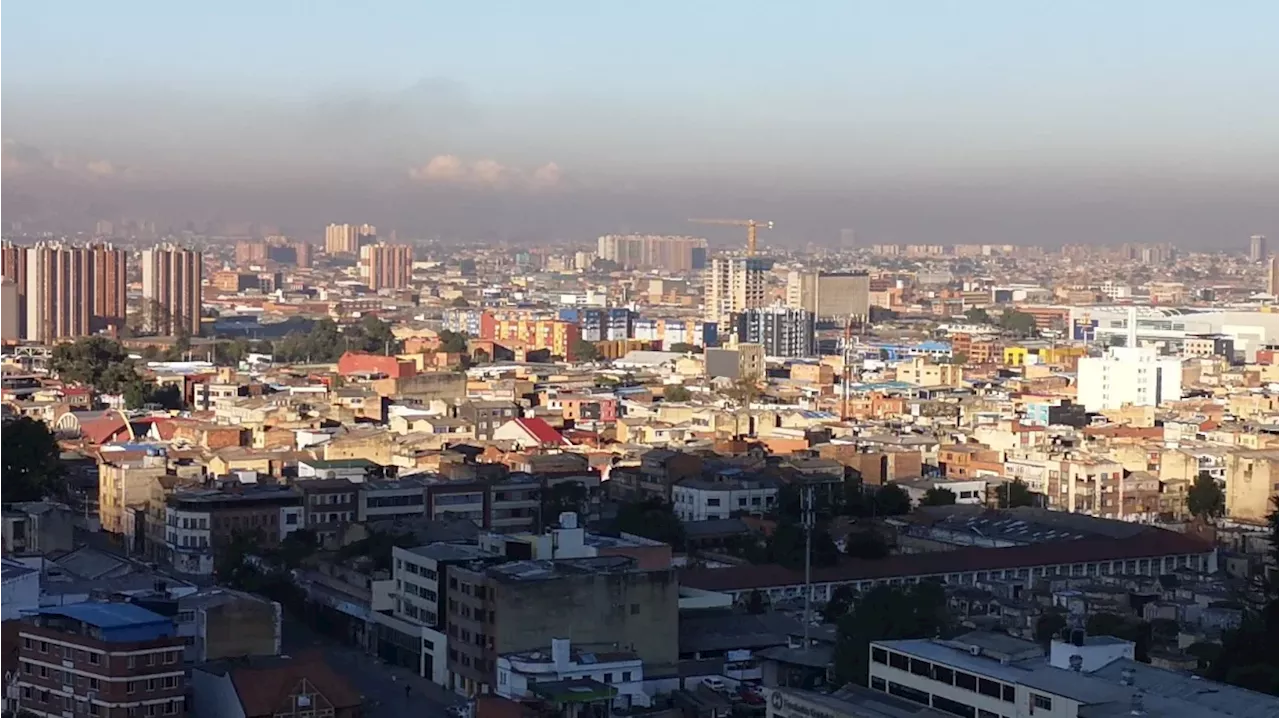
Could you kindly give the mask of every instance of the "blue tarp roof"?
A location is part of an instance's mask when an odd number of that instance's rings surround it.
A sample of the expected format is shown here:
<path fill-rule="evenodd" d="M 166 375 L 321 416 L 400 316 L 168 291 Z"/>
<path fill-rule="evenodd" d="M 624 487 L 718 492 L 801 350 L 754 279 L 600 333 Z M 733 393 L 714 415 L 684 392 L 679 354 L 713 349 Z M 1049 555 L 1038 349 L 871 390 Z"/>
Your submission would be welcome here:
<path fill-rule="evenodd" d="M 129 626 L 169 622 L 169 618 L 131 603 L 84 602 L 75 604 L 40 609 L 39 613 L 47 615 L 61 615 L 102 628 L 117 628 Z"/>

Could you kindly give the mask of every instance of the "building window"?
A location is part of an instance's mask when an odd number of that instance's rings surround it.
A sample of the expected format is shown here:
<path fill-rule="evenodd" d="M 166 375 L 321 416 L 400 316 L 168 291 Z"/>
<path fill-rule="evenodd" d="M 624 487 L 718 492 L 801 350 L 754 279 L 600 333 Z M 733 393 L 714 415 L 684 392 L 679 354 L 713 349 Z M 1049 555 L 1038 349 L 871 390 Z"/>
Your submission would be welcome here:
<path fill-rule="evenodd" d="M 887 685 L 888 689 L 888 693 L 926 706 L 930 706 L 930 694 L 917 689 L 890 681 Z"/>
<path fill-rule="evenodd" d="M 939 695 L 934 695 L 932 699 L 934 708 L 964 718 L 975 718 L 975 711 L 974 707 L 949 699 Z"/>
<path fill-rule="evenodd" d="M 936 681 L 950 685 L 952 684 L 954 675 L 952 669 L 935 664 L 933 667 L 933 677 Z"/>
<path fill-rule="evenodd" d="M 958 671 L 956 671 L 954 685 L 959 688 L 970 691 L 977 691 L 977 679 L 974 675 Z"/>
<path fill-rule="evenodd" d="M 632 673 L 629 671 L 623 671 L 621 674 L 621 678 L 622 682 L 628 682 L 632 680 Z"/>
<path fill-rule="evenodd" d="M 886 681 L 882 678 L 872 676 L 870 680 L 870 685 L 871 689 L 884 692 L 886 689 Z"/>
<path fill-rule="evenodd" d="M 1031 693 L 1031 708 L 1033 713 L 1037 709 L 1048 711 L 1053 710 L 1053 704 L 1050 697 L 1039 694 Z"/>
<path fill-rule="evenodd" d="M 885 649 L 873 647 L 871 650 L 871 659 L 874 663 L 883 664 L 887 664 L 887 653 Z"/>
<path fill-rule="evenodd" d="M 905 671 L 909 669 L 909 660 L 907 656 L 900 654 L 891 652 L 889 655 L 889 665 L 894 668 Z"/>
<path fill-rule="evenodd" d="M 1016 703 L 1016 691 L 1014 687 L 1009 685 L 1002 685 L 1002 701 L 1010 703 Z"/>
<path fill-rule="evenodd" d="M 978 692 L 983 695 L 999 699 L 1001 696 L 1000 684 L 996 682 L 985 679 L 979 679 Z"/>
<path fill-rule="evenodd" d="M 640 603 L 630 603 L 630 614 L 634 616 L 635 615 L 639 615 L 640 611 Z"/>

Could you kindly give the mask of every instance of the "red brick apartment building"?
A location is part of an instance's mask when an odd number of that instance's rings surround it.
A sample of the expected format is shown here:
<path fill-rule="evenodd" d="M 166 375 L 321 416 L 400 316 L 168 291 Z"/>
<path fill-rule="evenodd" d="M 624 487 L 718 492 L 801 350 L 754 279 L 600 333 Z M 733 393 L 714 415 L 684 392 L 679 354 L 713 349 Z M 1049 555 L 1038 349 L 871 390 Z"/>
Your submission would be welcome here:
<path fill-rule="evenodd" d="M 186 715 L 183 658 L 184 644 L 171 619 L 131 603 L 89 602 L 42 609 L 32 616 L 21 620 L 17 628 L 18 656 L 15 690 L 5 701 L 11 709 L 29 711 L 38 716 L 89 716 L 95 718 L 139 718 Z"/>

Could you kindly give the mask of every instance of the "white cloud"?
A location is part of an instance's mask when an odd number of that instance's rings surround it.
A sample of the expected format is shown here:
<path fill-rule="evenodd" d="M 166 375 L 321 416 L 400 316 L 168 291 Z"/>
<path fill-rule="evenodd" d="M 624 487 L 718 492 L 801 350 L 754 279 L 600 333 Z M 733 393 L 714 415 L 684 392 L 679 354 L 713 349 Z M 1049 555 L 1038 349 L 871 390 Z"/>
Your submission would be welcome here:
<path fill-rule="evenodd" d="M 416 180 L 428 182 L 454 182 L 462 180 L 466 176 L 467 170 L 463 163 L 458 157 L 451 155 L 441 155 L 431 159 L 427 164 L 420 168 L 410 169 L 410 176 Z"/>
<path fill-rule="evenodd" d="M 549 189 L 561 184 L 563 177 L 561 170 L 555 163 L 549 163 L 535 169 L 531 172 L 505 165 L 493 159 L 485 158 L 468 162 L 454 155 L 439 155 L 430 159 L 426 164 L 409 170 L 410 178 L 419 182 L 431 184 L 443 184 L 488 189 L 518 188 L 531 189 Z"/>
<path fill-rule="evenodd" d="M 16 175 L 37 175 L 51 177 L 69 177 L 94 179 L 112 177 L 132 177 L 135 173 L 129 169 L 101 159 L 89 160 L 61 153 L 49 154 L 36 147 L 23 143 L 12 138 L 3 138 L 2 171 Z"/>

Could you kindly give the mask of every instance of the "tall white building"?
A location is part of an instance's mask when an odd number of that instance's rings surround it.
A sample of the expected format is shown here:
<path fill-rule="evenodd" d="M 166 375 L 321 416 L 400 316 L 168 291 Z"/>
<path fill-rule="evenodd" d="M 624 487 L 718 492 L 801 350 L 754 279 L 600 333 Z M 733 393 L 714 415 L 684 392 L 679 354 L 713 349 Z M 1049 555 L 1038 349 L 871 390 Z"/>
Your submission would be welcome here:
<path fill-rule="evenodd" d="M 771 265 L 770 260 L 756 257 L 717 257 L 712 260 L 706 272 L 704 298 L 704 316 L 709 321 L 718 323 L 723 331 L 731 327 L 733 315 L 748 310 L 766 306 L 766 289 L 765 274 Z"/>
<path fill-rule="evenodd" d="M 1088 411 L 1118 409 L 1127 404 L 1142 406 L 1155 406 L 1182 398 L 1182 369 L 1180 359 L 1160 357 L 1155 349 L 1144 347 L 1111 347 L 1105 356 L 1082 358 L 1079 362 L 1077 377 L 1078 402 Z"/>

